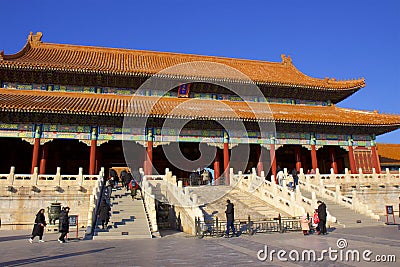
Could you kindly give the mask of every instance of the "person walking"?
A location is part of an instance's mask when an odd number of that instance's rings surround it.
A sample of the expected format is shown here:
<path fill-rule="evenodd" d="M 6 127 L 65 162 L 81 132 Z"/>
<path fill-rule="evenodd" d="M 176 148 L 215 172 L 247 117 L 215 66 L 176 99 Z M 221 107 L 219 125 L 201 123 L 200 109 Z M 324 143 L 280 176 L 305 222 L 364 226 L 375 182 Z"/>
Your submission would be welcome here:
<path fill-rule="evenodd" d="M 37 236 L 39 237 L 39 242 L 44 242 L 42 238 L 43 237 L 44 229 L 45 225 L 46 227 L 46 221 L 44 213 L 45 213 L 45 209 L 40 209 L 36 215 L 31 237 L 29 238 L 29 242 L 32 243 L 34 238 Z"/>
<path fill-rule="evenodd" d="M 102 224 L 102 229 L 105 229 L 105 225 L 107 227 L 108 222 L 109 222 L 111 207 L 107 204 L 106 199 L 103 199 L 100 205 L 98 212 L 99 219 L 101 220 Z"/>
<path fill-rule="evenodd" d="M 296 168 L 293 168 L 292 172 L 293 180 L 293 189 L 297 189 L 296 188 L 298 184 L 298 173 Z"/>
<path fill-rule="evenodd" d="M 319 234 L 326 235 L 327 233 L 326 224 L 327 214 L 326 207 L 325 203 L 321 201 L 317 201 L 318 207 L 319 229 L 321 231 L 317 233 Z"/>
<path fill-rule="evenodd" d="M 65 237 L 69 231 L 69 215 L 70 208 L 68 207 L 64 207 L 62 211 L 60 212 L 59 223 L 59 232 L 61 233 L 59 238 L 58 239 L 59 242 L 61 243 L 65 243 Z"/>
<path fill-rule="evenodd" d="M 226 213 L 227 224 L 226 225 L 227 229 L 226 230 L 226 237 L 229 237 L 229 233 L 231 228 L 234 236 L 236 234 L 234 226 L 234 206 L 228 198 L 226 208 L 225 214 Z"/>

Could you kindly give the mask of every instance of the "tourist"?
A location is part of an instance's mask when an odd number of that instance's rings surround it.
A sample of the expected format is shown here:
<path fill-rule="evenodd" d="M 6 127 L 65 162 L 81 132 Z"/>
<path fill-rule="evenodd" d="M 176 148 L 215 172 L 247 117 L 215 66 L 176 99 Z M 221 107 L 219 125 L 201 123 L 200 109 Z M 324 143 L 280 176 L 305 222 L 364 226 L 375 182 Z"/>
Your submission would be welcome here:
<path fill-rule="evenodd" d="M 111 198 L 112 189 L 114 185 L 114 179 L 113 177 L 109 177 L 109 178 L 106 182 L 105 187 L 106 185 L 106 196 L 109 198 Z"/>
<path fill-rule="evenodd" d="M 225 210 L 227 223 L 226 226 L 226 237 L 229 237 L 230 229 L 232 229 L 233 235 L 235 235 L 234 220 L 234 206 L 228 198 L 227 202 L 226 211 Z"/>
<path fill-rule="evenodd" d="M 128 174 L 126 170 L 124 169 L 123 169 L 120 174 L 121 182 L 123 187 L 126 187 L 127 183 L 127 181 L 129 184 L 129 180 L 128 182 L 127 180 L 127 174 Z"/>
<path fill-rule="evenodd" d="M 277 176 L 277 180 L 279 185 L 282 186 L 284 185 L 285 181 L 285 177 L 284 173 L 282 169 L 278 169 Z"/>
<path fill-rule="evenodd" d="M 106 199 L 103 199 L 100 205 L 98 212 L 99 219 L 101 220 L 102 224 L 102 229 L 106 229 L 104 228 L 107 227 L 108 221 L 109 223 L 110 213 L 111 209 L 109 205 L 107 204 Z"/>
<path fill-rule="evenodd" d="M 310 174 L 315 174 L 316 173 L 314 169 L 311 169 L 310 172 Z"/>
<path fill-rule="evenodd" d="M 293 182 L 293 189 L 295 189 L 298 184 L 298 173 L 296 168 L 293 168 L 292 172 Z"/>
<path fill-rule="evenodd" d="M 303 214 L 303 215 L 301 219 L 301 226 L 303 234 L 304 235 L 308 235 L 310 230 L 309 223 L 309 221 L 307 217 L 307 214 Z"/>
<path fill-rule="evenodd" d="M 317 201 L 318 207 L 319 226 L 319 228 L 320 232 L 318 234 L 326 235 L 327 233 L 326 224 L 327 214 L 326 207 L 325 203 L 321 201 Z"/>
<path fill-rule="evenodd" d="M 32 243 L 34 238 L 37 236 L 39 237 L 39 242 L 44 242 L 42 238 L 43 237 L 44 229 L 45 225 L 46 227 L 46 222 L 44 212 L 45 214 L 45 209 L 40 209 L 36 215 L 36 216 L 33 229 L 31 238 L 29 240 L 30 243 Z"/>
<path fill-rule="evenodd" d="M 131 196 L 133 201 L 136 196 L 138 188 L 139 190 L 139 185 L 135 179 L 132 179 L 130 183 L 129 182 L 129 187 L 131 191 Z"/>
<path fill-rule="evenodd" d="M 65 237 L 69 231 L 69 216 L 68 216 L 70 209 L 69 207 L 64 207 L 62 211 L 60 212 L 59 223 L 59 231 L 61 234 L 58 240 L 60 243 L 64 243 L 66 242 Z"/>
<path fill-rule="evenodd" d="M 315 209 L 314 212 L 312 220 L 312 226 L 316 228 L 315 229 L 317 232 L 318 233 L 320 232 L 319 223 L 320 219 L 319 221 L 318 213 L 318 209 Z"/>
<path fill-rule="evenodd" d="M 287 179 L 288 181 L 288 187 L 291 189 L 289 190 L 293 190 L 294 182 L 293 176 L 292 175 L 288 175 Z"/>
<path fill-rule="evenodd" d="M 129 189 L 129 185 L 132 179 L 133 180 L 134 178 L 131 172 L 128 170 L 127 174 L 125 178 L 125 186 L 127 191 L 131 190 Z"/>
<path fill-rule="evenodd" d="M 208 184 L 209 180 L 209 175 L 207 171 L 207 170 L 204 169 L 201 175 L 202 179 L 202 184 L 204 185 Z"/>

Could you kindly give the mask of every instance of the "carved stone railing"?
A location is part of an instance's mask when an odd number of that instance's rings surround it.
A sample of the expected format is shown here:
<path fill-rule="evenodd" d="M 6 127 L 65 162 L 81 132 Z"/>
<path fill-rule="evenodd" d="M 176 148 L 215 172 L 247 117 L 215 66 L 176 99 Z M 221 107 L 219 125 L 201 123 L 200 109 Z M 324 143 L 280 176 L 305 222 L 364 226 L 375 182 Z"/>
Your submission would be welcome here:
<path fill-rule="evenodd" d="M 317 200 L 314 192 L 314 197 L 310 199 L 302 195 L 298 187 L 293 191 L 287 187 L 278 185 L 276 183 L 265 180 L 264 172 L 261 173 L 261 176 L 257 176 L 255 169 L 253 167 L 252 174 L 243 175 L 241 171 L 237 174 L 234 174 L 232 168 L 230 173 L 231 181 L 231 185 L 236 187 L 239 189 L 252 194 L 280 210 L 292 216 L 301 216 L 306 213 L 312 214 L 317 206 Z M 336 222 L 336 218 L 328 213 L 328 218 L 326 219 L 330 222 Z M 274 176 L 270 179 L 274 182 Z"/>
<path fill-rule="evenodd" d="M 93 179 L 92 175 L 88 176 L 84 176 L 91 180 L 86 180 L 89 181 L 94 181 L 95 185 L 92 190 L 92 194 L 90 196 L 89 203 L 88 218 L 86 234 L 91 234 L 95 225 L 96 220 L 97 216 L 97 211 L 100 204 L 104 182 L 104 168 L 101 168 L 101 170 L 98 176 L 97 175 L 97 179 Z M 85 182 L 85 179 L 81 180 Z"/>
<path fill-rule="evenodd" d="M 162 201 L 164 201 L 174 207 L 176 214 L 179 210 L 183 231 L 195 235 L 195 218 L 200 217 L 204 222 L 203 214 L 199 206 L 198 199 L 196 194 L 190 194 L 189 191 L 182 187 L 182 181 L 177 181 L 177 179 L 167 167 L 165 175 L 145 175 L 143 181 L 143 189 L 148 197 L 153 199 L 158 198 Z M 164 186 L 165 192 L 161 192 L 161 194 L 157 196 L 155 194 L 157 183 Z M 150 216 L 156 221 L 156 214 Z M 149 198 L 148 199 L 150 206 L 154 206 Z"/>
<path fill-rule="evenodd" d="M 340 183 L 333 184 L 335 187 L 333 191 L 325 186 L 325 180 L 335 179 L 339 179 L 340 175 L 336 175 L 332 173 L 329 176 L 325 175 L 320 175 L 317 171 L 317 175 L 305 175 L 302 169 L 300 169 L 299 178 L 299 185 L 306 190 L 317 196 L 334 202 L 335 203 L 353 210 L 374 219 L 379 219 L 379 215 L 375 214 L 367 205 L 363 203 L 358 199 L 356 190 L 352 190 L 352 196 L 348 197 L 344 196 L 342 192 Z M 319 184 L 315 182 L 318 178 Z M 312 179 L 315 179 L 313 183 Z"/>
<path fill-rule="evenodd" d="M 98 175 L 89 175 L 83 174 L 83 169 L 80 167 L 77 175 L 61 175 L 61 169 L 57 168 L 56 174 L 38 174 L 38 168 L 35 168 L 33 174 L 15 174 L 15 167 L 11 167 L 9 174 L 0 174 L 0 196 L 3 205 L 0 211 L 2 218 L 3 224 L 13 229 L 22 223 L 30 222 L 29 215 L 36 212 L 39 206 L 45 208 L 53 202 L 60 202 L 71 207 L 72 214 L 80 216 L 79 220 L 80 226 L 86 226 L 90 232 L 93 222 L 93 217 L 96 213 L 96 209 L 99 200 L 104 178 L 104 167 Z M 29 208 L 21 212 L 17 207 L 26 202 L 25 206 Z M 7 205 L 10 209 L 8 213 L 2 208 Z"/>
<path fill-rule="evenodd" d="M 331 174 L 320 174 L 317 168 L 315 174 L 304 174 L 301 168 L 300 174 L 304 176 L 308 184 L 309 183 L 334 187 L 338 184 L 341 184 L 349 186 L 357 186 L 355 187 L 363 186 L 396 185 L 400 185 L 400 170 L 395 172 L 391 172 L 387 169 L 379 174 L 375 170 L 373 167 L 372 172 L 373 173 L 367 174 L 362 173 L 362 168 L 359 169 L 359 173 L 355 174 L 350 173 L 346 167 L 344 174 L 335 174 L 331 167 Z"/>

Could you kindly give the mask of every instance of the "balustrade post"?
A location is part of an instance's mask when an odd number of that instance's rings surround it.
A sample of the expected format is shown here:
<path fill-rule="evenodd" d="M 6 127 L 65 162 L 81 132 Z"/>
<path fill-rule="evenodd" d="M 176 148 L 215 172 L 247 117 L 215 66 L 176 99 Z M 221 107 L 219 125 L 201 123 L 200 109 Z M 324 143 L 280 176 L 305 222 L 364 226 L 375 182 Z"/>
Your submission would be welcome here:
<path fill-rule="evenodd" d="M 11 185 L 12 184 L 14 183 L 15 171 L 15 167 L 13 166 L 10 167 L 10 172 L 8 176 L 7 177 L 7 184 Z"/>
<path fill-rule="evenodd" d="M 34 167 L 34 169 L 32 175 L 31 181 L 32 185 L 37 185 L 38 177 L 39 168 L 38 167 Z"/>
<path fill-rule="evenodd" d="M 59 167 L 57 167 L 56 171 L 55 180 L 54 178 L 55 185 L 60 185 L 61 179 L 61 168 Z"/>
<path fill-rule="evenodd" d="M 79 167 L 78 172 L 78 183 L 81 187 L 83 184 L 84 179 L 83 174 L 83 168 L 81 167 Z"/>
<path fill-rule="evenodd" d="M 306 178 L 306 187 L 308 190 L 309 192 L 311 189 L 311 179 L 309 175 L 305 176 Z"/>
<path fill-rule="evenodd" d="M 313 190 L 311 193 L 311 201 L 313 210 L 316 209 L 317 205 L 317 201 L 316 192 Z"/>
<path fill-rule="evenodd" d="M 336 199 L 339 204 L 340 204 L 341 200 L 341 194 L 342 196 L 341 191 L 341 187 L 340 185 L 336 185 L 335 189 Z"/>

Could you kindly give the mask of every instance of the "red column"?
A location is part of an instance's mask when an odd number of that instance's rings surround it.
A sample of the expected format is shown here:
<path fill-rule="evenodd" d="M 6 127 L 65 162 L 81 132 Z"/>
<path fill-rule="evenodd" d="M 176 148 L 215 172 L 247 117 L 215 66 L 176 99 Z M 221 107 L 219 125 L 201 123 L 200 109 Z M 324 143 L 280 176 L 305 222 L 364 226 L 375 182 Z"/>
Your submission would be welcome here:
<path fill-rule="evenodd" d="M 90 155 L 89 173 L 89 175 L 93 175 L 95 174 L 96 160 L 96 152 L 97 140 L 91 140 Z"/>
<path fill-rule="evenodd" d="M 40 138 L 34 138 L 34 143 L 32 159 L 31 171 L 32 175 L 34 172 L 34 168 L 38 166 L 39 153 L 40 143 Z"/>
<path fill-rule="evenodd" d="M 147 143 L 147 149 L 146 158 L 147 156 L 146 163 L 146 175 L 152 175 L 152 171 L 153 163 L 152 165 L 153 151 L 153 142 L 152 140 L 148 140 Z"/>
<path fill-rule="evenodd" d="M 220 169 L 220 152 L 218 148 L 216 149 L 216 153 L 214 161 L 214 177 L 215 185 L 219 185 Z"/>
<path fill-rule="evenodd" d="M 296 170 L 299 172 L 302 167 L 301 158 L 301 148 L 300 146 L 296 146 L 295 149 L 295 156 L 296 166 Z"/>
<path fill-rule="evenodd" d="M 381 173 L 381 170 L 379 157 L 376 149 L 376 146 L 373 146 L 371 147 L 372 151 L 372 160 L 373 166 L 375 169 L 376 173 Z"/>
<path fill-rule="evenodd" d="M 312 164 L 312 168 L 314 171 L 318 168 L 317 153 L 315 145 L 311 145 L 311 154 Z"/>
<path fill-rule="evenodd" d="M 354 155 L 353 146 L 351 145 L 349 146 L 348 147 L 349 151 L 348 152 L 349 161 L 350 165 L 350 170 L 352 174 L 354 174 L 358 173 L 356 167 L 355 159 Z"/>
<path fill-rule="evenodd" d="M 230 185 L 229 168 L 229 144 L 224 142 L 223 156 L 224 160 L 224 171 L 225 181 L 225 185 Z"/>
<path fill-rule="evenodd" d="M 262 153 L 262 149 L 261 145 L 260 145 L 257 150 L 257 156 L 258 160 L 257 165 L 257 172 L 258 176 L 261 176 L 261 171 L 263 171 L 263 162 Z"/>
<path fill-rule="evenodd" d="M 332 167 L 335 174 L 337 174 L 338 173 L 337 168 L 336 156 L 335 151 L 335 147 L 330 147 L 329 149 L 331 161 L 332 162 L 331 165 L 331 169 Z"/>
<path fill-rule="evenodd" d="M 274 174 L 275 183 L 278 184 L 276 174 L 277 176 L 277 169 L 275 153 L 275 144 L 270 144 L 270 152 L 271 168 L 271 172 L 273 176 Z"/>
<path fill-rule="evenodd" d="M 48 143 L 46 143 L 42 146 L 41 153 L 40 166 L 39 171 L 40 169 L 40 174 L 45 174 L 46 172 L 46 164 L 48 156 Z"/>

